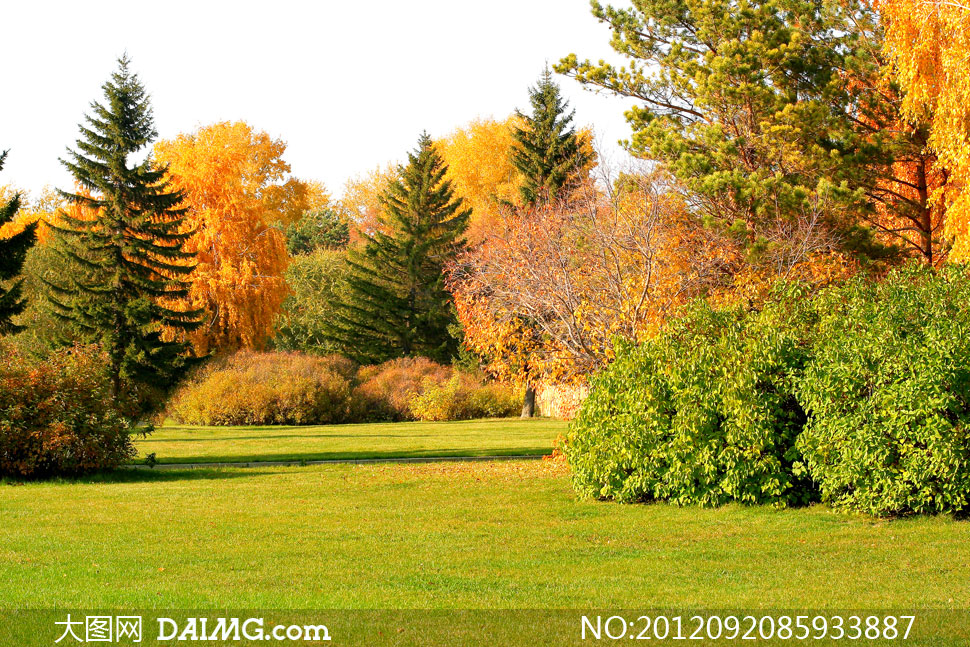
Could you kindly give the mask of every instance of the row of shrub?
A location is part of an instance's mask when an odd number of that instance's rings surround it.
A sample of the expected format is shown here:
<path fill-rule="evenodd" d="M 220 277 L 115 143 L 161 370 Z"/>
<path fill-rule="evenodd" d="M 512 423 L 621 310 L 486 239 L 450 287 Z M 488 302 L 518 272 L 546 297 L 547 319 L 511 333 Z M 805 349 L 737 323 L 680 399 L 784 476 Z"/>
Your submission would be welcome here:
<path fill-rule="evenodd" d="M 699 300 L 655 338 L 640 345 L 620 347 L 616 361 L 597 378 L 569 434 L 566 450 L 577 488 L 583 495 L 626 501 L 668 500 L 679 504 L 717 505 L 730 502 L 794 505 L 822 499 L 838 508 L 880 515 L 965 512 L 970 506 L 970 271 L 954 267 L 937 274 L 928 269 L 908 267 L 877 283 L 860 279 L 809 296 L 804 286 L 781 286 L 765 306 L 752 310 L 718 311 Z"/>
<path fill-rule="evenodd" d="M 322 357 L 293 353 L 259 353 L 244 351 L 211 362 L 176 391 L 168 403 L 167 415 L 180 423 L 196 425 L 295 425 L 414 420 L 456 420 L 514 415 L 521 406 L 521 396 L 507 387 L 484 381 L 482 376 L 458 371 L 423 358 L 396 359 L 380 365 L 360 367 L 340 355 Z"/>
<path fill-rule="evenodd" d="M 96 346 L 82 346 L 55 352 L 43 359 L 34 358 L 0 342 L 0 477 L 37 478 L 59 475 L 71 476 L 115 467 L 134 457 L 135 451 L 132 442 L 133 424 L 114 403 L 106 370 L 107 358 Z"/>

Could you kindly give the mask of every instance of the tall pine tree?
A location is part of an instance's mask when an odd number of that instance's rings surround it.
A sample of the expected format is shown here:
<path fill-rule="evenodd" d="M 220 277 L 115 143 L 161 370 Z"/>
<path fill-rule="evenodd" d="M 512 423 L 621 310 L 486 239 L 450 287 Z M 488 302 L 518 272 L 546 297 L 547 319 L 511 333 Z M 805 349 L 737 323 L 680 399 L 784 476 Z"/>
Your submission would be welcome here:
<path fill-rule="evenodd" d="M 20 232 L 6 239 L 0 239 L 0 335 L 8 334 L 19 331 L 21 327 L 13 323 L 12 318 L 22 312 L 26 308 L 26 303 L 22 296 L 23 292 L 23 279 L 13 281 L 7 288 L 3 287 L 4 282 L 11 281 L 20 275 L 27 252 L 35 241 L 36 223 L 31 223 Z M 20 206 L 20 197 L 18 193 L 4 204 L 0 204 L 0 227 L 13 220 Z M 0 156 L 0 169 L 2 169 L 8 151 L 4 151 Z"/>
<path fill-rule="evenodd" d="M 330 334 L 347 355 L 361 362 L 379 362 L 398 357 L 421 356 L 448 362 L 457 352 L 458 341 L 448 330 L 456 321 L 451 295 L 445 288 L 444 267 L 457 256 L 464 244 L 463 236 L 471 213 L 454 194 L 451 183 L 444 179 L 448 169 L 426 133 L 420 137 L 418 148 L 410 154 L 408 164 L 399 168 L 400 177 L 390 185 L 382 199 L 382 230 L 366 236 L 364 249 L 348 252 L 350 298 L 339 304 Z"/>
<path fill-rule="evenodd" d="M 576 111 L 568 111 L 568 103 L 563 99 L 559 86 L 554 81 L 551 72 L 547 66 L 535 87 L 529 89 L 530 101 L 532 108 L 532 114 L 517 113 L 524 122 L 524 126 L 513 130 L 514 145 L 511 154 L 511 161 L 524 178 L 520 191 L 524 204 L 531 205 L 566 197 L 565 193 L 579 181 L 591 162 L 591 154 L 584 148 L 580 139 L 571 124 Z"/>
<path fill-rule="evenodd" d="M 80 192 L 60 194 L 77 208 L 61 212 L 56 231 L 56 248 L 75 269 L 59 283 L 48 283 L 57 316 L 70 323 L 81 339 L 101 344 L 108 353 L 114 394 L 118 399 L 128 385 L 140 383 L 164 386 L 170 383 L 188 360 L 188 345 L 166 339 L 166 332 L 191 329 L 200 325 L 201 311 L 180 309 L 176 304 L 187 296 L 193 256 L 181 248 L 191 234 L 183 224 L 182 194 L 170 188 L 163 169 L 156 166 L 150 154 L 139 163 L 130 159 L 157 137 L 148 95 L 136 75 L 129 70 L 129 60 L 124 56 L 112 78 L 102 86 L 106 103 L 92 102 L 93 115 L 86 115 L 76 151 L 69 149 L 69 159 L 60 161 L 73 174 Z"/>
<path fill-rule="evenodd" d="M 567 56 L 555 68 L 588 86 L 637 100 L 626 115 L 633 132 L 628 148 L 632 155 L 660 163 L 689 192 L 692 206 L 708 224 L 746 243 L 749 261 L 770 272 L 805 253 L 805 220 L 809 220 L 812 239 L 866 261 L 894 255 L 895 250 L 879 241 L 911 246 L 932 263 L 939 224 L 933 221 L 928 200 L 933 178 L 920 177 L 932 172 L 926 150 L 925 129 L 898 114 L 898 94 L 884 77 L 888 64 L 881 60 L 881 25 L 869 1 L 821 2 L 801 0 L 633 0 L 616 7 L 593 0 L 592 15 L 611 28 L 611 46 L 628 61 L 622 66 Z"/>

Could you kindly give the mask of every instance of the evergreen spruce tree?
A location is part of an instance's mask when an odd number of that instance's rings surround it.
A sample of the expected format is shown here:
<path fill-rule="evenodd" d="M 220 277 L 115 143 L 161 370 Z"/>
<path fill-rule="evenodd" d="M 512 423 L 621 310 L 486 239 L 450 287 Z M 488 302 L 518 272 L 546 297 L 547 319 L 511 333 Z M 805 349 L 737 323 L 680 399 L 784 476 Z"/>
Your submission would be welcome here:
<path fill-rule="evenodd" d="M 581 141 L 571 124 L 576 111 L 567 112 L 568 104 L 561 95 L 560 88 L 553 80 L 551 71 L 546 67 L 536 87 L 529 89 L 532 114 L 517 113 L 525 122 L 524 127 L 513 129 L 514 146 L 511 155 L 512 164 L 525 177 L 519 192 L 525 204 L 531 205 L 564 197 L 564 191 L 575 185 L 591 162 L 590 154 L 583 149 Z"/>
<path fill-rule="evenodd" d="M 108 353 L 114 397 L 120 398 L 127 387 L 137 384 L 169 385 L 188 360 L 188 345 L 164 339 L 164 330 L 189 330 L 201 324 L 201 312 L 173 306 L 187 296 L 193 256 L 182 247 L 191 234 L 183 224 L 182 194 L 170 188 L 163 169 L 156 166 L 150 154 L 141 163 L 129 160 L 157 137 L 148 96 L 136 75 L 129 70 L 129 59 L 122 57 L 119 68 L 103 86 L 105 103 L 91 103 L 92 115 L 86 115 L 76 150 L 68 149 L 69 159 L 60 161 L 73 175 L 80 191 L 76 193 L 59 192 L 64 198 L 82 209 L 60 213 L 60 224 L 55 226 L 56 248 L 74 269 L 71 275 L 48 285 L 57 316 L 71 325 L 80 339 L 102 345 Z"/>
<path fill-rule="evenodd" d="M 35 241 L 36 223 L 32 223 L 19 233 L 8 238 L 0 240 L 0 335 L 13 333 L 23 329 L 12 322 L 12 318 L 22 312 L 27 304 L 23 298 L 23 279 L 15 280 L 5 289 L 3 284 L 19 276 L 27 253 Z M 13 220 L 20 206 L 20 197 L 17 193 L 5 204 L 0 204 L 0 227 Z M 8 151 L 4 151 L 0 156 L 0 169 L 2 169 Z"/>
<path fill-rule="evenodd" d="M 450 182 L 444 179 L 447 168 L 426 132 L 421 136 L 417 150 L 409 155 L 408 165 L 400 167 L 400 178 L 391 184 L 382 199 L 384 230 L 368 235 L 363 251 L 351 250 L 348 254 L 349 273 L 348 280 L 350 298 L 339 304 L 329 334 L 347 355 L 361 362 L 375 363 L 398 357 L 423 356 L 442 362 L 448 362 L 457 352 L 458 341 L 448 330 L 456 321 L 453 303 L 444 285 L 445 265 L 455 258 L 464 244 L 463 236 L 472 210 L 463 208 L 462 200 L 455 197 Z"/>

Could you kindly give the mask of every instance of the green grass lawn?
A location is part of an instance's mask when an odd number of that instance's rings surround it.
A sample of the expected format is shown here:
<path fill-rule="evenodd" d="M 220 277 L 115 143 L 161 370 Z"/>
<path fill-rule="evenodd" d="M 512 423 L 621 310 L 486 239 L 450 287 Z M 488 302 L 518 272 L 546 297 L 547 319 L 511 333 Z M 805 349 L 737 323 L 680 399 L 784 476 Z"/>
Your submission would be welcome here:
<path fill-rule="evenodd" d="M 541 455 L 551 453 L 555 437 L 565 432 L 566 423 L 549 419 L 493 419 L 469 421 L 428 423 L 424 422 L 287 427 L 194 427 L 167 425 L 159 428 L 148 438 L 136 441 L 140 461 L 147 453 L 155 453 L 159 463 L 242 462 L 261 461 L 470 456 Z"/>
<path fill-rule="evenodd" d="M 710 608 L 967 608 L 970 604 L 970 523 L 943 518 L 919 518 L 882 522 L 837 514 L 822 506 L 792 510 L 731 506 L 716 510 L 653 505 L 624 505 L 576 500 L 563 465 L 549 461 L 245 468 L 154 471 L 130 470 L 81 482 L 0 484 L 0 607 L 259 608 Z"/>

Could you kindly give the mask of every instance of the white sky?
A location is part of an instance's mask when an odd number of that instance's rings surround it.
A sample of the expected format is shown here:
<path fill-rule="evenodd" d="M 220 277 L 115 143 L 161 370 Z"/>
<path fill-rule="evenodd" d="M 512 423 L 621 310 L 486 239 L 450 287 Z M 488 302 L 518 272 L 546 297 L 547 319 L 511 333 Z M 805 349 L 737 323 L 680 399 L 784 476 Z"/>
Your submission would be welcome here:
<path fill-rule="evenodd" d="M 125 50 L 151 97 L 161 139 L 223 120 L 242 120 L 288 143 L 286 158 L 298 178 L 322 181 L 337 196 L 346 179 L 390 161 L 402 160 L 424 129 L 437 138 L 478 117 L 501 117 L 528 106 L 527 88 L 535 82 L 547 60 L 551 65 L 570 52 L 596 60 L 611 57 L 608 28 L 592 18 L 587 0 L 407 0 L 363 2 L 320 0 L 207 1 L 72 0 L 67 2 L 5 1 L 0 16 L 5 31 L 0 39 L 3 91 L 0 101 L 0 150 L 11 149 L 0 182 L 35 192 L 48 184 L 69 189 L 72 180 L 56 159 L 78 138 L 77 126 L 91 101 L 102 98 L 100 87 L 116 67 L 115 61 Z M 580 125 L 591 124 L 605 145 L 630 136 L 623 115 L 631 100 L 591 93 L 569 78 L 557 77 Z"/>

